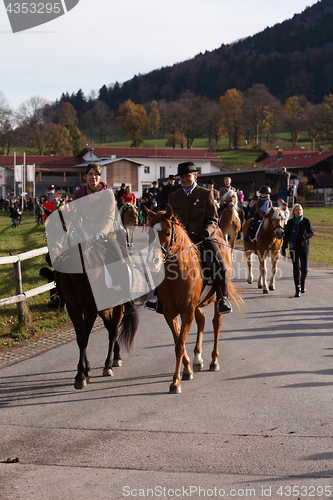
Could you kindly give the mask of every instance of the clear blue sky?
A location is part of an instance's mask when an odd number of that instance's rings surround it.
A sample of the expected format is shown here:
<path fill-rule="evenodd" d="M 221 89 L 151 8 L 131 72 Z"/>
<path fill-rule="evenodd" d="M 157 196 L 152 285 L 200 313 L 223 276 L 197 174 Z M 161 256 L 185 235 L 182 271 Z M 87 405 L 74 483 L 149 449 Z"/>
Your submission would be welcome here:
<path fill-rule="evenodd" d="M 292 17 L 317 2 L 305 0 L 251 0 L 168 0 L 168 2 L 155 0 L 80 0 L 77 6 L 66 14 L 44 25 L 16 34 L 12 33 L 4 4 L 0 0 L 0 32 L 1 54 L 0 89 L 14 109 L 31 96 L 39 95 L 51 101 L 59 97 L 62 92 L 76 92 L 80 87 L 87 96 L 93 90 L 97 91 L 104 84 L 108 85 L 117 81 L 124 82 L 139 73 L 143 74 L 155 69 L 189 59 L 199 53 L 212 50 L 220 46 L 256 33 Z"/>

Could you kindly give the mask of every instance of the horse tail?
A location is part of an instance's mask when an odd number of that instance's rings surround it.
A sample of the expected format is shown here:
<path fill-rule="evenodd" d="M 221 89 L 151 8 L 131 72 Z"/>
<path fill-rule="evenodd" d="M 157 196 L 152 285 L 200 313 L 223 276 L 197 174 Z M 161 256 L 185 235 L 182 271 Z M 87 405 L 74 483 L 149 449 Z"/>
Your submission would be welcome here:
<path fill-rule="evenodd" d="M 233 301 L 236 306 L 238 310 L 238 311 L 245 312 L 245 303 L 244 301 L 238 292 L 238 291 L 242 290 L 240 288 L 233 284 L 231 280 L 229 278 L 228 289 L 228 294 L 229 298 Z"/>
<path fill-rule="evenodd" d="M 138 312 L 135 310 L 133 313 L 124 315 L 121 324 L 120 324 L 118 341 L 120 345 L 124 347 L 130 353 L 134 338 L 134 337 L 138 328 L 139 320 Z"/>

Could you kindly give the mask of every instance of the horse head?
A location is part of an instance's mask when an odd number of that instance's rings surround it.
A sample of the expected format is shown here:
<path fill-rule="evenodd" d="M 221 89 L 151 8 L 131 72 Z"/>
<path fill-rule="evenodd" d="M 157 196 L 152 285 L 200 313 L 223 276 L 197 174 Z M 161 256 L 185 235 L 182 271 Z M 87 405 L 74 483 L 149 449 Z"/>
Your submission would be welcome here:
<path fill-rule="evenodd" d="M 147 263 L 152 272 L 158 272 L 168 256 L 170 255 L 175 237 L 174 224 L 178 222 L 173 213 L 172 207 L 168 204 L 165 211 L 160 211 L 156 213 L 144 207 L 150 220 L 149 227 L 150 225 L 149 234 L 149 246 L 150 250 L 148 256 Z"/>
<path fill-rule="evenodd" d="M 274 234 L 277 239 L 283 239 L 284 235 L 285 215 L 284 211 L 278 208 L 273 208 L 273 206 L 270 210 L 270 212 L 269 216 L 271 220 L 271 226 L 273 230 Z"/>
<path fill-rule="evenodd" d="M 233 190 L 228 190 L 223 196 L 221 200 L 221 202 L 226 204 L 227 207 L 231 210 L 237 209 L 238 201 L 238 199 L 237 192 Z"/>
<path fill-rule="evenodd" d="M 129 219 L 130 225 L 137 226 L 138 224 L 138 212 L 136 208 L 133 204 L 129 203 L 125 204 L 124 215 L 126 212 Z"/>

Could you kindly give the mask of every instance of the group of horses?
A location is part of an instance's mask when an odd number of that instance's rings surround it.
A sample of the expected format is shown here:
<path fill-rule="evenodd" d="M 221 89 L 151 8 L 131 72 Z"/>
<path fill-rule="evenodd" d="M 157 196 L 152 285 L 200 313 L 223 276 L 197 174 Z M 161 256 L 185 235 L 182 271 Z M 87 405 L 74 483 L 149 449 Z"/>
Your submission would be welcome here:
<path fill-rule="evenodd" d="M 219 370 L 218 357 L 219 359 L 218 342 L 222 321 L 217 305 L 217 295 L 213 286 L 204 280 L 199 249 L 197 244 L 193 244 L 182 225 L 173 213 L 172 207 L 168 205 L 165 211 L 154 212 L 147 210 L 150 221 L 149 226 L 151 246 L 146 263 L 152 272 L 157 272 L 164 266 L 165 278 L 158 288 L 158 297 L 163 309 L 163 314 L 174 338 L 176 357 L 176 366 L 169 392 L 175 394 L 181 393 L 181 366 L 183 365 L 182 380 L 189 380 L 193 378 L 193 373 L 201 370 L 203 365 L 202 344 L 205 321 L 204 307 L 214 303 L 214 315 L 213 319 L 214 341 L 209 370 L 214 371 Z M 68 313 L 75 328 L 80 354 L 74 385 L 76 389 L 83 389 L 89 380 L 90 367 L 87 356 L 87 347 L 90 333 L 97 315 L 101 317 L 109 334 L 109 347 L 103 371 L 103 376 L 113 376 L 113 366 L 121 366 L 121 360 L 119 344 L 123 344 L 129 351 L 138 327 L 138 312 L 124 316 L 124 306 L 119 304 L 110 309 L 98 312 L 87 274 L 66 273 L 61 276 L 61 285 L 66 301 Z M 244 249 L 249 269 L 248 282 L 253 283 L 252 266 L 252 253 L 257 254 L 261 266 L 257 285 L 266 293 L 276 287 L 274 281 L 284 230 L 284 214 L 280 209 L 272 208 L 262 222 L 256 242 L 244 241 Z M 231 192 L 225 200 L 226 206 L 220 218 L 220 236 L 226 241 L 220 248 L 229 272 L 228 293 L 230 299 L 240 308 L 244 303 L 237 288 L 231 280 L 232 266 L 232 254 L 241 224 L 238 214 L 237 195 Z M 193 371 L 185 345 L 190 329 L 195 319 L 197 326 L 197 336 L 194 350 Z M 266 260 L 270 255 L 272 262 L 272 274 L 268 289 L 266 279 Z M 135 217 L 129 206 L 122 219 L 125 223 L 125 216 L 132 217 L 130 226 L 135 227 Z M 245 230 L 250 221 L 246 221 Z"/>

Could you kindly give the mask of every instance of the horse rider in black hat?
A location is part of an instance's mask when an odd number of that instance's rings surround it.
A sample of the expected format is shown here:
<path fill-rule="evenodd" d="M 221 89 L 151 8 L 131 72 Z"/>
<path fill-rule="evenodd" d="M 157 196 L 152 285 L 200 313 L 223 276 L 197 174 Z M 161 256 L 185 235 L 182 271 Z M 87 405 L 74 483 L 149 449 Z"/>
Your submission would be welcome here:
<path fill-rule="evenodd" d="M 221 314 L 232 312 L 232 307 L 228 297 L 228 272 L 218 242 L 219 238 L 218 219 L 217 211 L 213 192 L 197 185 L 197 175 L 198 169 L 193 162 L 185 162 L 179 164 L 177 174 L 180 178 L 182 188 L 170 193 L 168 202 L 172 207 L 175 214 L 179 219 L 187 231 L 191 239 L 195 242 L 202 241 L 202 246 L 204 250 L 204 261 L 211 271 L 213 280 L 215 285 L 218 299 L 218 309 Z"/>

